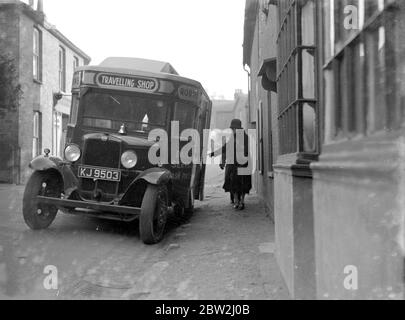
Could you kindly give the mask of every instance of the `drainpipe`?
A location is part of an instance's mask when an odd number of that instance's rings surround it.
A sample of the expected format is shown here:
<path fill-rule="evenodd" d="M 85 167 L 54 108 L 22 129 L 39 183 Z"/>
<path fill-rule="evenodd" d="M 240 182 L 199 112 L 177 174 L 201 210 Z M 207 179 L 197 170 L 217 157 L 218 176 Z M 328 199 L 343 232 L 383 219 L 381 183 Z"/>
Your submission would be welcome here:
<path fill-rule="evenodd" d="M 248 79 L 248 119 L 250 125 L 251 123 L 251 88 L 251 78 L 250 67 L 249 69 L 246 67 L 249 67 L 246 63 L 243 67 L 245 72 L 247 73 Z"/>

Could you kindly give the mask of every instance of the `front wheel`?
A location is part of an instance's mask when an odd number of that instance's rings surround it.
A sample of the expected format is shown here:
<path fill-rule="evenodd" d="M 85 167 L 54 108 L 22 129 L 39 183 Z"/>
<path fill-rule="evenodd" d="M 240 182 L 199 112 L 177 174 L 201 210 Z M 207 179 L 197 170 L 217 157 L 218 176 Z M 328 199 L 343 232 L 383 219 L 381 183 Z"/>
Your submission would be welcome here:
<path fill-rule="evenodd" d="M 150 245 L 159 243 L 162 239 L 164 234 L 164 230 L 166 225 L 168 212 L 168 192 L 166 186 L 157 186 L 149 185 L 143 198 L 139 226 L 141 240 L 146 244 L 150 244 Z"/>
<path fill-rule="evenodd" d="M 38 203 L 37 197 L 40 196 L 56 198 L 60 198 L 62 192 L 61 187 L 62 183 L 59 175 L 53 172 L 34 172 L 26 186 L 23 199 L 23 213 L 24 219 L 29 228 L 33 230 L 39 230 L 48 228 L 54 220 L 58 211 L 58 210 L 55 206 L 45 205 Z"/>

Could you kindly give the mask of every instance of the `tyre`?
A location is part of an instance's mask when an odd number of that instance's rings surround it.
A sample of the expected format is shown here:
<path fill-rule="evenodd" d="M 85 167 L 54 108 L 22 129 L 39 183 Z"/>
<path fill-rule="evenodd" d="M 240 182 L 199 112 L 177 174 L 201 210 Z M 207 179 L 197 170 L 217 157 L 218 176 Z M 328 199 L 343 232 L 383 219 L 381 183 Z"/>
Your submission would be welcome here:
<path fill-rule="evenodd" d="M 142 203 L 139 226 L 140 230 L 140 239 L 146 244 L 150 245 L 159 243 L 163 238 L 165 228 L 167 220 L 168 210 L 168 192 L 166 186 L 157 186 L 149 185 L 145 193 Z"/>
<path fill-rule="evenodd" d="M 54 206 L 44 205 L 38 204 L 37 196 L 43 196 L 55 198 L 60 198 L 62 191 L 62 182 L 60 177 L 57 173 L 51 172 L 34 172 L 26 186 L 23 199 L 23 215 L 26 225 L 33 230 L 40 230 L 48 228 L 52 223 L 57 215 L 58 209 Z"/>

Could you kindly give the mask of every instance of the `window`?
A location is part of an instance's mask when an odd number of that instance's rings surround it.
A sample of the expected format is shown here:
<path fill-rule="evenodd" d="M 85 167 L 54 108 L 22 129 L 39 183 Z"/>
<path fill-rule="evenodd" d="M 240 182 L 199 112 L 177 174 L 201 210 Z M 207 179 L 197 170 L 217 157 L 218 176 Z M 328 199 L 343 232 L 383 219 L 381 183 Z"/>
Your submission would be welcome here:
<path fill-rule="evenodd" d="M 62 129 L 62 113 L 58 112 L 54 112 L 53 115 L 53 140 L 52 153 L 57 156 L 62 158 L 62 152 L 61 147 L 63 130 Z"/>
<path fill-rule="evenodd" d="M 80 66 L 79 58 L 75 56 L 73 62 L 73 70 L 74 70 Z"/>
<path fill-rule="evenodd" d="M 34 112 L 33 119 L 33 146 L 32 153 L 33 157 L 38 157 L 41 153 L 41 134 L 42 128 L 41 130 L 42 122 L 42 116 L 40 112 Z"/>
<path fill-rule="evenodd" d="M 123 123 L 126 124 L 128 131 L 142 133 L 148 132 L 154 129 L 165 127 L 167 120 L 167 116 L 171 103 L 158 98 L 144 98 L 131 93 L 117 92 L 111 92 L 96 90 L 92 90 L 80 98 L 82 109 L 82 122 L 84 126 L 108 129 L 118 131 Z M 71 117 L 71 123 L 77 120 L 77 97 L 75 97 Z M 186 118 L 192 111 L 185 112 L 184 108 L 179 113 L 181 117 Z M 195 110 L 189 106 L 188 110 Z M 194 119 L 194 114 L 192 114 L 192 119 Z"/>
<path fill-rule="evenodd" d="M 66 92 L 66 50 L 62 47 L 60 47 L 59 50 L 59 88 L 61 92 Z"/>
<path fill-rule="evenodd" d="M 276 158 L 273 153 L 275 149 L 273 148 L 274 146 L 273 133 L 272 126 L 273 128 L 272 119 L 273 110 L 277 110 L 277 99 L 278 101 L 277 93 L 273 91 L 274 92 L 268 92 L 268 125 L 269 131 L 268 129 L 269 140 L 268 147 L 269 145 L 268 167 L 268 172 L 269 176 L 273 173 L 273 169 L 274 161 Z"/>
<path fill-rule="evenodd" d="M 279 136 L 280 142 L 280 155 L 298 153 L 316 153 L 318 149 L 318 141 L 315 127 L 317 110 L 316 87 L 316 49 L 315 24 L 316 4 L 314 0 L 279 0 L 279 30 L 277 39 L 278 47 L 278 72 L 277 77 L 279 102 L 278 107 Z"/>
<path fill-rule="evenodd" d="M 401 124 L 405 115 L 404 108 L 403 71 L 404 57 L 404 1 L 396 0 L 355 0 L 347 1 L 329 0 L 324 8 L 325 49 L 325 62 L 324 67 L 326 111 L 326 141 L 346 140 L 359 136 L 367 136 L 380 131 L 397 129 Z M 350 5 L 356 8 L 358 21 L 357 26 L 345 29 L 343 21 L 347 16 L 344 5 Z"/>
<path fill-rule="evenodd" d="M 258 160 L 258 165 L 259 171 L 263 176 L 265 170 L 264 165 L 264 142 L 263 121 L 263 104 L 261 100 L 259 103 L 259 107 L 257 111 L 257 118 L 258 138 L 258 155 L 259 153 Z"/>
<path fill-rule="evenodd" d="M 42 37 L 40 30 L 36 28 L 34 28 L 33 35 L 33 79 L 37 81 L 41 81 L 42 79 L 42 49 L 42 42 L 41 35 Z"/>

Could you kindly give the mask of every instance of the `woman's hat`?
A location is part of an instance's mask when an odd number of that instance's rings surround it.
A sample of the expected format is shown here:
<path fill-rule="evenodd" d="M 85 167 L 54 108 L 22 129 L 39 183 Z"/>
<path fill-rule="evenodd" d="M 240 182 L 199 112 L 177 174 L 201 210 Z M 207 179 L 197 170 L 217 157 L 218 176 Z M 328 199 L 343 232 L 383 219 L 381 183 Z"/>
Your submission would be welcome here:
<path fill-rule="evenodd" d="M 232 120 L 230 128 L 233 129 L 242 129 L 242 124 L 241 120 L 237 119 L 233 119 L 235 120 Z"/>

